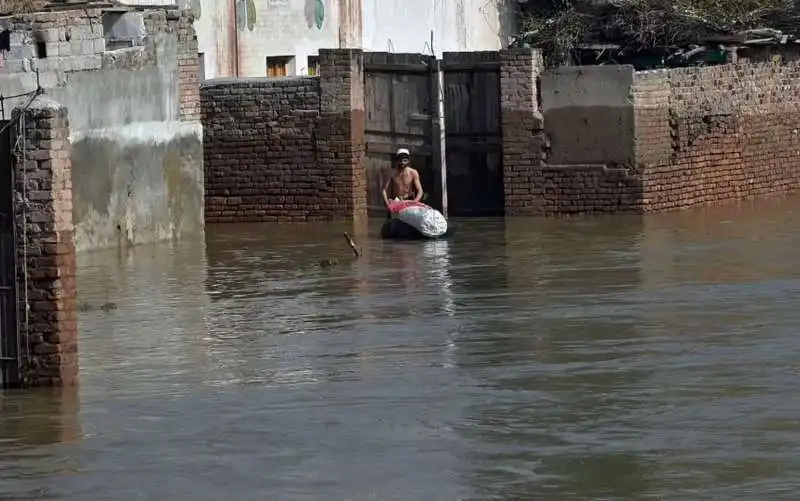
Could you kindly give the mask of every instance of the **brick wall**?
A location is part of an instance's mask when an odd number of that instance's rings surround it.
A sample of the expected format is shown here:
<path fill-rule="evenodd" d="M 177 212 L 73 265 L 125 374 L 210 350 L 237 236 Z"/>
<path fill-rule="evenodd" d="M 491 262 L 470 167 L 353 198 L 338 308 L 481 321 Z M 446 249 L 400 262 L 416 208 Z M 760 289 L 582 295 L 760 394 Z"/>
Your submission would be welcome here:
<path fill-rule="evenodd" d="M 636 135 L 637 159 L 644 173 L 641 211 L 648 212 L 670 210 L 787 193 L 800 188 L 800 136 L 797 125 L 800 114 L 800 63 L 792 62 L 786 64 L 758 63 L 656 71 L 637 74 L 633 90 L 637 121 Z"/>
<path fill-rule="evenodd" d="M 613 90 L 615 109 L 593 109 L 581 116 L 590 122 L 598 116 L 597 125 L 613 132 L 594 135 L 595 144 L 603 138 L 619 138 L 614 158 L 607 158 L 586 147 L 594 157 L 579 158 L 566 148 L 555 154 L 556 134 L 576 134 L 574 127 L 547 127 L 547 117 L 542 118 L 541 57 L 537 51 L 518 49 L 501 51 L 500 79 L 504 206 L 506 215 L 565 215 L 593 213 L 660 211 L 792 191 L 800 187 L 800 165 L 796 166 L 800 140 L 795 123 L 800 110 L 798 62 L 792 60 L 784 64 L 746 62 L 735 65 L 635 73 L 629 68 L 618 68 Z M 206 132 L 207 221 L 297 221 L 359 217 L 366 214 L 366 173 L 364 167 L 364 121 L 363 53 L 353 50 L 322 50 L 319 79 L 278 80 L 214 81 L 203 87 L 203 116 Z M 591 107 L 602 108 L 595 81 L 585 74 L 575 90 Z"/>
<path fill-rule="evenodd" d="M 502 76 L 504 106 L 503 111 L 507 214 L 527 214 L 556 215 L 601 212 L 657 212 L 788 193 L 800 189 L 800 134 L 796 125 L 800 112 L 800 62 L 790 58 L 785 64 L 743 62 L 735 65 L 636 72 L 629 88 L 634 123 L 633 132 L 622 122 L 617 128 L 621 138 L 632 134 L 633 162 L 621 164 L 611 159 L 598 165 L 553 165 L 548 152 L 548 142 L 559 138 L 537 136 L 518 118 L 517 109 L 534 107 L 514 76 L 514 70 L 527 82 L 529 71 L 520 60 L 529 57 L 519 52 L 506 54 L 509 60 Z M 521 161 L 522 156 L 542 151 L 539 163 Z M 551 134 L 573 134 L 571 130 L 555 131 L 545 128 Z"/>
<path fill-rule="evenodd" d="M 188 11 L 182 11 L 177 21 L 178 55 L 178 65 L 180 76 L 180 120 L 185 121 L 200 121 L 200 66 L 198 42 L 196 33 L 193 24 L 194 20 Z"/>
<path fill-rule="evenodd" d="M 204 83 L 201 91 L 202 117 L 204 128 L 205 210 L 206 222 L 302 221 L 309 218 L 311 212 L 321 213 L 326 210 L 332 212 L 333 189 L 326 174 L 319 165 L 314 136 L 319 118 L 319 83 L 316 77 L 282 80 L 254 79 L 232 80 L 211 80 Z"/>
<path fill-rule="evenodd" d="M 583 165 L 553 165 L 548 162 L 549 142 L 538 99 L 538 81 L 543 67 L 540 52 L 523 49 L 502 51 L 501 84 L 501 116 L 503 131 L 503 146 L 505 209 L 506 215 L 572 215 L 599 212 L 635 211 L 641 194 L 641 179 L 631 166 Z"/>
<path fill-rule="evenodd" d="M 302 77 L 287 79 L 226 79 L 206 81 L 201 88 L 201 104 L 204 129 L 205 213 L 207 222 L 251 222 L 274 221 L 295 222 L 359 217 L 366 214 L 366 176 L 363 166 L 364 141 L 363 90 L 361 82 L 360 52 L 345 50 L 321 51 L 320 77 Z"/>
<path fill-rule="evenodd" d="M 74 385 L 78 380 L 78 353 L 75 248 L 73 238 L 71 168 L 67 110 L 49 99 L 40 97 L 25 111 L 14 110 L 15 118 L 21 116 L 27 132 L 25 156 L 15 163 L 15 180 L 19 273 L 20 285 L 19 310 L 23 360 L 22 371 L 23 382 L 27 386 Z"/>
<path fill-rule="evenodd" d="M 505 211 L 507 215 L 520 215 L 540 213 L 545 207 L 544 199 L 536 192 L 545 160 L 546 140 L 543 131 L 543 121 L 537 98 L 537 80 L 543 68 L 543 64 L 540 52 L 521 49 L 501 51 L 500 91 L 501 99 L 501 122 L 503 138 L 503 168 Z"/>
<path fill-rule="evenodd" d="M 365 218 L 367 213 L 367 178 L 364 163 L 365 150 L 364 71 L 363 53 L 359 50 L 345 49 L 319 50 L 320 94 L 320 116 L 317 145 L 321 168 L 326 174 L 335 194 L 333 210 L 333 216 L 357 219 Z"/>

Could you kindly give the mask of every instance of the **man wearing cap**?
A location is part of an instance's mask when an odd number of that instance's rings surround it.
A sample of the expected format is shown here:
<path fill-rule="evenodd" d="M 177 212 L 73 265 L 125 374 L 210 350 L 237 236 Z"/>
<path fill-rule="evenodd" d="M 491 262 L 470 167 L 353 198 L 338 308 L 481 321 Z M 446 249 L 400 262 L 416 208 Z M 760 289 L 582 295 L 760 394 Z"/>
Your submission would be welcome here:
<path fill-rule="evenodd" d="M 391 187 L 391 200 L 408 200 L 419 201 L 423 195 L 423 190 L 418 171 L 410 166 L 410 151 L 406 148 L 399 148 L 394 156 L 394 167 L 392 176 L 385 183 L 383 189 L 382 194 L 385 205 L 389 207 L 390 196 L 389 192 Z"/>

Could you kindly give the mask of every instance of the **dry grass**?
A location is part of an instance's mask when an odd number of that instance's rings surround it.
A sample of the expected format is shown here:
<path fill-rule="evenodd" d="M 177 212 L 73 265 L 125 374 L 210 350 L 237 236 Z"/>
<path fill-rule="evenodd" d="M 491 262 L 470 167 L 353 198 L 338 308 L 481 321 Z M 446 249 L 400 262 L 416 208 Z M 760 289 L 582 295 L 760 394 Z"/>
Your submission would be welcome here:
<path fill-rule="evenodd" d="M 27 13 L 40 11 L 48 3 L 48 0 L 0 0 L 0 14 L 9 15 Z"/>
<path fill-rule="evenodd" d="M 547 63 L 554 66 L 569 63 L 571 49 L 582 43 L 619 43 L 632 48 L 644 49 L 662 46 L 682 45 L 701 42 L 705 38 L 717 35 L 730 35 L 749 29 L 761 27 L 776 27 L 781 25 L 781 19 L 794 19 L 793 9 L 787 7 L 786 0 L 613 0 L 599 5 L 575 0 L 557 0 L 557 7 L 548 9 L 531 9 L 524 23 L 524 32 L 520 38 L 532 46 L 543 49 Z"/>

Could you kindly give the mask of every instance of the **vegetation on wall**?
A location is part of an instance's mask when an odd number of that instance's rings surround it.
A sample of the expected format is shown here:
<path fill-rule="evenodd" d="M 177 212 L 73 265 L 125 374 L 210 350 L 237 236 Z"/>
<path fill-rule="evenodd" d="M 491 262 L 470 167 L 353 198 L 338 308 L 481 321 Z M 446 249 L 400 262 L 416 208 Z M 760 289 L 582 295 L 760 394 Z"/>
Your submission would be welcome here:
<path fill-rule="evenodd" d="M 730 36 L 756 28 L 772 27 L 779 28 L 796 25 L 795 10 L 790 0 L 535 0 L 530 0 L 523 5 L 522 32 L 515 43 L 542 49 L 548 65 L 570 64 L 574 58 L 574 48 L 591 43 L 598 47 L 609 44 L 640 52 L 656 48 L 689 46 L 702 43 L 711 37 Z"/>

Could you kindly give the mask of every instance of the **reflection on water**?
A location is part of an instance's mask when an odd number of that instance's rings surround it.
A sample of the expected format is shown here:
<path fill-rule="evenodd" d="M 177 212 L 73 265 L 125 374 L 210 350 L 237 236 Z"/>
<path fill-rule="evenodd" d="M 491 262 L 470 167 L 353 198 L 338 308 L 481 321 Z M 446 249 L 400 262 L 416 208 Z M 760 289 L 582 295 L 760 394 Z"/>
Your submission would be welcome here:
<path fill-rule="evenodd" d="M 43 390 L 22 394 L 15 392 L 0 394 L 0 486 L 0 499 L 18 500 L 23 499 L 46 499 L 50 497 L 47 487 L 32 480 L 40 478 L 56 478 L 78 474 L 80 464 L 69 454 L 61 454 L 59 450 L 62 446 L 79 444 L 83 438 L 78 415 L 80 398 L 76 389 L 61 390 Z"/>
<path fill-rule="evenodd" d="M 234 495 L 236 500 L 448 500 L 452 499 L 645 500 L 738 500 L 795 499 L 800 485 L 800 397 L 796 396 L 799 311 L 794 305 L 800 285 L 796 257 L 799 201 L 788 201 L 660 216 L 552 220 L 464 221 L 453 241 L 385 242 L 356 233 L 364 256 L 351 259 L 339 225 L 284 227 L 254 225 L 210 227 L 205 242 L 143 246 L 130 253 L 95 253 L 79 258 L 81 301 L 119 303 L 119 311 L 81 313 L 82 385 L 76 392 L 9 393 L 0 398 L 0 499 L 120 500 L 155 499 L 216 500 Z M 315 263 L 334 255 L 341 265 L 322 269 Z"/>

